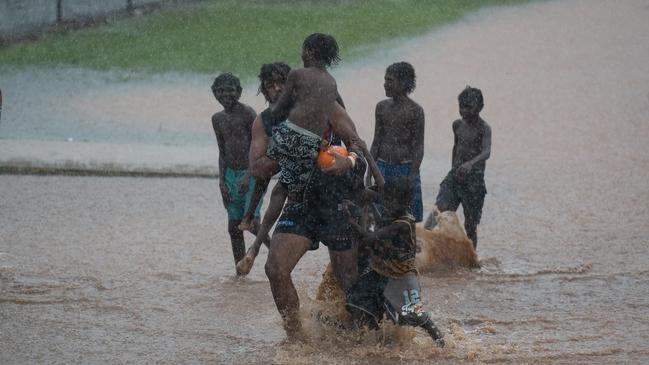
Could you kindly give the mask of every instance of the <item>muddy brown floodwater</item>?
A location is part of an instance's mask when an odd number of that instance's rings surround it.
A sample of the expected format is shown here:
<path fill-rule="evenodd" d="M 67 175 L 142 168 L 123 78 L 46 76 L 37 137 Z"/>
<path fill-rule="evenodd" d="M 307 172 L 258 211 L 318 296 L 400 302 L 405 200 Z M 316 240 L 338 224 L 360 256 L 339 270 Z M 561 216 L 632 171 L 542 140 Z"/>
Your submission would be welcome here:
<path fill-rule="evenodd" d="M 424 37 L 393 44 L 371 58 L 335 70 L 341 92 L 363 136 L 371 140 L 374 104 L 383 97 L 381 86 L 384 68 L 394 61 L 409 60 L 417 69 L 418 83 L 414 97 L 426 111 L 426 154 L 422 169 L 425 205 L 433 204 L 438 185 L 449 167 L 452 142 L 451 123 L 457 115 L 456 96 L 466 84 L 482 88 L 486 99 L 483 116 L 493 128 L 493 150 L 486 174 L 488 193 L 479 232 L 482 270 L 422 275 L 423 299 L 447 335 L 449 347 L 438 351 L 423 333 L 386 326 L 378 335 L 338 333 L 313 321 L 308 313 L 315 308 L 314 293 L 328 259 L 324 249 L 306 255 L 294 273 L 311 342 L 305 345 L 286 344 L 264 272 L 265 248 L 249 278 L 235 280 L 225 218 L 214 179 L 186 179 L 0 176 L 0 363 L 185 363 L 286 364 L 557 363 L 583 364 L 644 363 L 649 361 L 649 20 L 649 1 L 543 1 L 510 8 L 487 9 Z"/>

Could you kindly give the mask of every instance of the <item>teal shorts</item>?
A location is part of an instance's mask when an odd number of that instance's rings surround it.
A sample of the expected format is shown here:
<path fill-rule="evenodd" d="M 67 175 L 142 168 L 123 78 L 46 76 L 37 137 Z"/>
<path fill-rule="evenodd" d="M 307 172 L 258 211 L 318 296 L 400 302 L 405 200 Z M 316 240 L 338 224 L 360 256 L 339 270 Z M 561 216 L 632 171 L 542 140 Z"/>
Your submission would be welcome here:
<path fill-rule="evenodd" d="M 226 168 L 225 171 L 225 183 L 229 193 L 229 203 L 227 209 L 229 220 L 242 220 L 250 204 L 255 186 L 255 179 L 250 176 L 248 191 L 244 194 L 239 194 L 239 184 L 241 180 L 245 175 L 247 170 L 237 170 Z M 263 194 L 256 208 L 254 214 L 254 218 L 259 218 L 263 200 Z"/>

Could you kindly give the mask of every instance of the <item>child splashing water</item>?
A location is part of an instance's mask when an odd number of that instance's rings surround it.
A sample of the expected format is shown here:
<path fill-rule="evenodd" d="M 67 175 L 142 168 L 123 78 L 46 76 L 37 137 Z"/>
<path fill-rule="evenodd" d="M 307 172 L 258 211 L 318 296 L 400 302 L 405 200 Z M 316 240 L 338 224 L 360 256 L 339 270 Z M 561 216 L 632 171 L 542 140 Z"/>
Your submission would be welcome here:
<path fill-rule="evenodd" d="M 353 220 L 349 220 L 361 238 L 361 256 L 359 260 L 359 279 L 347 294 L 347 307 L 357 326 L 367 326 L 376 330 L 385 313 L 396 324 L 423 328 L 433 339 L 438 347 L 445 346 L 442 334 L 424 310 L 420 297 L 420 290 L 415 263 L 416 248 L 415 219 L 408 209 L 412 194 L 412 186 L 407 177 L 400 177 L 385 183 L 384 191 L 381 201 L 384 214 L 377 219 L 377 228 L 372 232 L 363 228 Z"/>

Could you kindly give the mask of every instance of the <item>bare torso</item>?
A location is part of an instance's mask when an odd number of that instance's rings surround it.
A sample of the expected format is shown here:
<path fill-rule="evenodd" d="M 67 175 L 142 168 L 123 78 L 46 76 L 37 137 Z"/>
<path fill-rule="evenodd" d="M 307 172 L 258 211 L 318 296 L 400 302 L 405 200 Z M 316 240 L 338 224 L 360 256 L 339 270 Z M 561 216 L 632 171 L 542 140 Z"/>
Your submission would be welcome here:
<path fill-rule="evenodd" d="M 314 67 L 310 67 L 292 71 L 289 77 L 287 90 L 292 90 L 292 96 L 293 104 L 288 117 L 291 122 L 320 136 L 324 134 L 329 127 L 329 117 L 336 101 L 339 97 L 335 80 L 325 69 Z"/>
<path fill-rule="evenodd" d="M 248 155 L 251 142 L 251 128 L 256 115 L 253 109 L 246 105 L 240 103 L 230 112 L 223 111 L 213 115 L 212 120 L 213 127 L 215 132 L 220 151 L 227 167 L 238 170 L 248 169 Z"/>
<path fill-rule="evenodd" d="M 480 118 L 475 122 L 471 123 L 461 119 L 456 120 L 453 124 L 453 129 L 455 138 L 455 142 L 453 152 L 453 161 L 452 163 L 454 168 L 458 167 L 464 163 L 473 159 L 482 153 L 485 145 L 483 140 L 487 134 L 490 139 L 490 128 L 485 121 Z M 486 164 L 486 160 L 480 160 L 473 165 L 473 169 L 484 172 Z"/>
<path fill-rule="evenodd" d="M 396 102 L 392 99 L 387 99 L 378 103 L 376 109 L 376 119 L 375 134 L 372 149 L 373 154 L 376 159 L 380 159 L 392 164 L 411 162 L 417 159 L 419 148 L 423 147 L 424 121 L 423 109 L 415 102 L 410 99 L 403 100 L 402 102 Z"/>

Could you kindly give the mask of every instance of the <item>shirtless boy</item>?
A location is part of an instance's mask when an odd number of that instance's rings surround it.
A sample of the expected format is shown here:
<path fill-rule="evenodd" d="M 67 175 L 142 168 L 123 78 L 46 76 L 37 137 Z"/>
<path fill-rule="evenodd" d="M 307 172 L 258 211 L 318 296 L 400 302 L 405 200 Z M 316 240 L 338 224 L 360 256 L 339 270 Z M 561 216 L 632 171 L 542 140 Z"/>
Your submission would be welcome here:
<path fill-rule="evenodd" d="M 390 181 L 399 177 L 407 177 L 413 186 L 412 200 L 410 202 L 410 209 L 417 222 L 421 222 L 423 218 L 423 209 L 421 185 L 419 171 L 424 151 L 424 136 L 425 124 L 423 108 L 408 96 L 415 88 L 416 77 L 414 69 L 408 62 L 399 62 L 391 65 L 386 69 L 384 87 L 385 93 L 388 98 L 378 103 L 375 112 L 375 133 L 370 151 L 386 181 Z"/>
<path fill-rule="evenodd" d="M 322 136 L 330 129 L 330 115 L 338 103 L 344 107 L 338 92 L 335 80 L 326 69 L 339 61 L 338 46 L 334 38 L 326 34 L 314 33 L 306 38 L 303 44 L 302 58 L 304 63 L 304 68 L 293 70 L 289 73 L 285 87 L 276 104 L 271 107 L 272 117 L 282 118 L 287 116 L 286 120 L 278 125 L 268 150 L 268 156 L 279 163 L 281 170 L 280 181 L 287 185 L 294 198 L 298 198 L 306 185 L 313 167 L 313 162 L 323 142 Z M 336 168 L 343 167 L 338 173 L 349 170 L 351 165 L 341 162 Z"/>
<path fill-rule="evenodd" d="M 335 155 L 335 163 L 323 172 L 315 166 L 314 162 L 323 142 L 323 136 L 331 129 L 342 138 L 349 150 L 353 150 L 359 141 L 352 124 L 339 123 L 350 119 L 331 117 L 340 112 L 342 103 L 334 78 L 328 73 L 327 68 L 338 61 L 338 47 L 334 37 L 316 32 L 304 39 L 302 56 L 304 68 L 291 71 L 288 76 L 286 86 L 276 105 L 271 108 L 273 115 L 277 117 L 288 115 L 288 119 L 280 124 L 273 135 L 267 155 L 279 163 L 281 170 L 280 182 L 289 189 L 288 199 L 271 240 L 270 249 L 265 269 L 270 282 L 272 294 L 278 309 L 284 320 L 284 326 L 290 338 L 299 339 L 301 327 L 299 319 L 299 299 L 291 278 L 291 272 L 307 250 L 317 248 L 319 241 L 328 246 L 334 274 L 344 289 L 355 283 L 357 268 L 356 252 L 351 227 L 342 211 L 334 210 L 340 204 L 331 204 L 332 199 L 349 199 L 348 194 L 352 189 L 351 183 L 337 197 L 328 196 L 326 206 L 318 206 L 317 202 L 322 202 L 323 192 L 322 185 L 330 176 L 347 174 L 356 164 L 356 156 L 362 154 L 358 149 L 358 155 L 348 158 Z"/>
<path fill-rule="evenodd" d="M 462 203 L 465 220 L 464 224 L 467 235 L 473 242 L 474 248 L 477 248 L 477 227 L 480 222 L 484 200 L 487 191 L 484 180 L 486 161 L 490 156 L 491 148 L 491 128 L 479 115 L 484 105 L 482 92 L 478 89 L 467 86 L 458 96 L 460 119 L 453 122 L 454 144 L 452 155 L 452 168 L 440 185 L 440 190 L 437 196 L 436 204 L 440 212 L 450 210 L 455 211 Z M 426 228 L 431 227 L 433 222 L 432 213 L 426 221 Z"/>
<path fill-rule="evenodd" d="M 238 78 L 229 73 L 224 73 L 215 78 L 211 88 L 215 98 L 223 106 L 224 110 L 212 115 L 212 123 L 219 149 L 219 184 L 224 206 L 228 213 L 228 231 L 230 236 L 235 264 L 245 256 L 245 245 L 243 233 L 238 227 L 251 200 L 255 182 L 250 176 L 248 170 L 248 153 L 251 141 L 251 132 L 252 124 L 256 114 L 252 108 L 238 101 L 241 95 L 242 89 Z M 255 214 L 255 224 L 258 225 L 259 210 L 261 204 L 258 204 Z"/>

